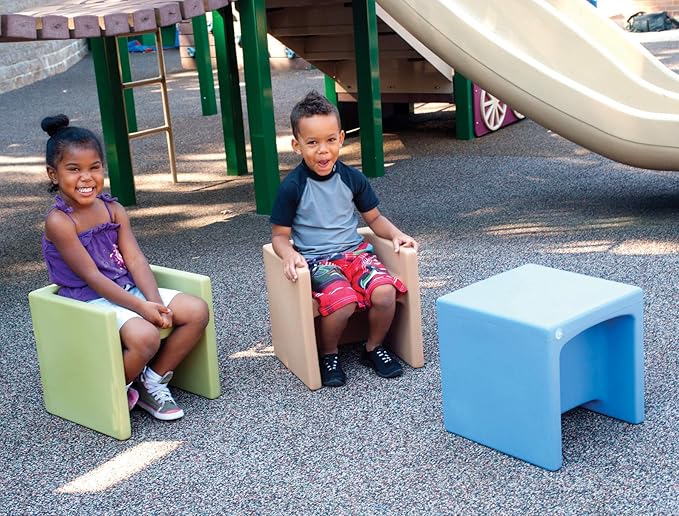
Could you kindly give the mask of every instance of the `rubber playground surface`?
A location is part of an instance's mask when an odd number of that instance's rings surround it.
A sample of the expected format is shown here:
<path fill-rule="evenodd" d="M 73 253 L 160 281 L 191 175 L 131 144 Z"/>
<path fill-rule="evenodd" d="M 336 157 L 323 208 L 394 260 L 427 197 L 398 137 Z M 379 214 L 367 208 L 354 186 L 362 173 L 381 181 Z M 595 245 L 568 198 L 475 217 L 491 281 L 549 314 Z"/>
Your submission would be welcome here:
<path fill-rule="evenodd" d="M 0 514 L 134 513 L 231 514 L 504 514 L 542 513 L 679 514 L 679 352 L 678 348 L 679 172 L 648 171 L 617 164 L 571 143 L 528 120 L 471 142 L 455 141 L 454 109 L 418 105 L 415 114 L 385 122 L 385 176 L 371 181 L 381 200 L 380 210 L 421 244 L 419 263 L 426 366 L 385 381 L 360 364 L 358 348 L 344 347 L 341 356 L 349 379 L 345 387 L 311 392 L 272 355 L 261 247 L 271 239 L 268 217 L 255 214 L 253 176 L 226 177 L 220 116 L 201 117 L 197 76 L 181 69 L 175 51 L 166 53 L 180 183 L 172 185 L 163 136 L 132 142 L 138 205 L 128 210 L 137 237 L 150 262 L 211 276 L 223 396 L 211 401 L 178 391 L 176 398 L 187 414 L 179 422 L 159 422 L 138 409 L 132 412 L 132 439 L 120 442 L 45 412 L 26 294 L 48 282 L 39 247 L 43 218 L 52 201 L 44 168 L 45 136 L 38 125 L 43 116 L 63 112 L 76 124 L 98 129 L 100 123 L 91 58 L 60 75 L 0 96 L 0 281 L 1 297 L 0 412 Z M 645 371 L 645 423 L 632 425 L 577 408 L 562 416 L 564 467 L 552 473 L 444 431 L 442 418 L 435 300 L 441 295 L 529 262 L 636 285 L 644 289 Z M 298 163 L 289 146 L 288 111 L 309 88 L 323 89 L 323 76 L 314 69 L 274 73 L 273 82 L 281 171 L 288 171 Z M 162 116 L 160 95 L 152 87 L 136 96 L 139 128 L 159 125 Z M 671 66 L 679 65 L 678 42 L 655 42 L 648 47 Z M 350 131 L 341 159 L 360 166 L 360 140 Z M 131 55 L 136 78 L 153 73 L 154 55 Z"/>

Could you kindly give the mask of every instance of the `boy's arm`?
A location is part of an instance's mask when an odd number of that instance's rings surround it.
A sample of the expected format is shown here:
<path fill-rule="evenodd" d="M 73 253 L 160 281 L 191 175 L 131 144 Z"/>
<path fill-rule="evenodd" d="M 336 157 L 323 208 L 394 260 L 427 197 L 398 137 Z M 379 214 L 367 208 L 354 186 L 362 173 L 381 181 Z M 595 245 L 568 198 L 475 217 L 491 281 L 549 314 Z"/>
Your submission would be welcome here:
<path fill-rule="evenodd" d="M 384 216 L 380 213 L 378 208 L 374 208 L 361 214 L 366 223 L 377 236 L 391 240 L 394 246 L 394 252 L 398 253 L 401 246 L 408 247 L 412 247 L 416 252 L 418 249 L 418 244 L 413 238 L 401 231 Z"/>
<path fill-rule="evenodd" d="M 284 276 L 294 282 L 298 280 L 297 268 L 307 268 L 307 261 L 295 250 L 290 242 L 291 232 L 291 227 L 277 225 L 273 223 L 272 228 L 272 245 L 275 253 L 282 259 Z"/>

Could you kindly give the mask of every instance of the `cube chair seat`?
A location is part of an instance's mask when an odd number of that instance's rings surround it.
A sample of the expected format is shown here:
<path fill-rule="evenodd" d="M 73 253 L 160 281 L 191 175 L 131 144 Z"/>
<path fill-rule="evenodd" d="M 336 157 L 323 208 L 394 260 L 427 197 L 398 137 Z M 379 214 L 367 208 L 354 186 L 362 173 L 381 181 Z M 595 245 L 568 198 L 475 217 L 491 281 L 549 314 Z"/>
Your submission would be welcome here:
<path fill-rule="evenodd" d="M 638 287 L 532 264 L 528 264 L 481 281 L 441 297 L 437 301 L 444 425 L 449 431 L 549 470 L 558 470 L 562 464 L 561 414 L 578 406 L 634 424 L 642 422 L 644 417 L 643 379 L 643 292 Z"/>
<path fill-rule="evenodd" d="M 293 283 L 283 275 L 282 261 L 275 253 L 271 244 L 263 245 L 263 255 L 271 321 L 274 352 L 278 359 L 312 391 L 322 387 L 318 361 L 317 326 L 313 321 L 319 315 L 317 304 L 312 296 L 310 275 L 308 269 L 298 269 L 298 280 Z M 398 298 L 395 318 L 385 342 L 392 351 L 413 368 L 424 366 L 424 361 L 417 254 L 412 248 L 401 248 L 399 253 L 394 253 L 392 241 L 378 237 L 368 228 L 360 228 L 359 232 L 364 239 L 373 245 L 375 253 L 391 274 L 402 280 L 409 290 L 406 294 Z M 367 340 L 367 311 L 360 311 L 352 316 L 341 339 L 342 344 Z"/>
<path fill-rule="evenodd" d="M 57 295 L 58 285 L 49 285 L 29 293 L 29 303 L 33 324 L 45 405 L 48 412 L 120 440 L 127 439 L 132 435 L 126 393 L 121 341 L 117 327 L 115 311 Z M 210 320 L 202 338 L 191 352 L 175 370 L 171 385 L 213 400 L 220 395 L 220 385 L 210 277 L 152 265 L 152 270 L 160 287 L 174 289 L 202 298 L 209 306 Z M 161 330 L 161 338 L 166 338 L 172 329 Z"/>

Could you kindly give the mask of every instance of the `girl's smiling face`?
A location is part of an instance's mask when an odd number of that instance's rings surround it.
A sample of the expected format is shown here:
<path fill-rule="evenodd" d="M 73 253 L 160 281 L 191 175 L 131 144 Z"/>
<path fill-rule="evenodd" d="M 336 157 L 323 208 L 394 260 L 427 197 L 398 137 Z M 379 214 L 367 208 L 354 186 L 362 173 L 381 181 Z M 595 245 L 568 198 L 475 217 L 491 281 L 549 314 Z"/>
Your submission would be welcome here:
<path fill-rule="evenodd" d="M 92 204 L 97 195 L 103 190 L 104 178 L 104 169 L 102 157 L 96 149 L 89 146 L 73 144 L 66 147 L 56 167 L 47 167 L 48 175 L 53 184 L 57 185 L 62 196 L 67 203 L 72 206 L 84 206 Z"/>
<path fill-rule="evenodd" d="M 337 117 L 331 114 L 300 118 L 298 125 L 298 134 L 292 141 L 293 150 L 302 156 L 307 166 L 318 175 L 325 176 L 330 174 L 339 156 L 340 149 L 343 143 L 345 135 L 341 129 Z"/>

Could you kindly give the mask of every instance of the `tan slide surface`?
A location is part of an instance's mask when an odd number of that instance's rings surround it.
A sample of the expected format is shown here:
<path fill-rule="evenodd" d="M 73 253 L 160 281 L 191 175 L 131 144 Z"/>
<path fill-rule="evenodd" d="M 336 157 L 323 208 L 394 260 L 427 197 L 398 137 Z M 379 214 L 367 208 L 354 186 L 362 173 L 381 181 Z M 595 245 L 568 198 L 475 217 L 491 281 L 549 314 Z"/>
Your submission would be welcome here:
<path fill-rule="evenodd" d="M 545 127 L 584 147 L 616 161 L 643 168 L 679 171 L 679 83 L 653 56 L 616 26 L 603 20 L 593 7 L 582 9 L 564 7 L 579 0 L 379 0 L 378 5 L 441 59 L 486 90 Z"/>

